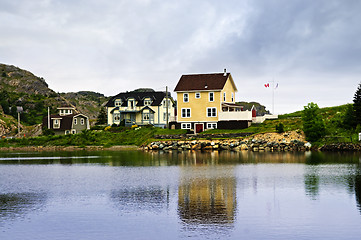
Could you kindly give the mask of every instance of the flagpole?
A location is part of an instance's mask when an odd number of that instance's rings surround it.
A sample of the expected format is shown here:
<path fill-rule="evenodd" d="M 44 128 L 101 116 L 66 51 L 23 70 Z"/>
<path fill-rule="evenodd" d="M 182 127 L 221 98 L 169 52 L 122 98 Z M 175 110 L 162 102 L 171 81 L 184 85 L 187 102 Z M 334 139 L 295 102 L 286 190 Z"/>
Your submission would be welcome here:
<path fill-rule="evenodd" d="M 275 114 L 274 109 L 274 92 L 275 88 L 274 83 L 274 77 L 272 81 L 272 86 L 273 90 L 272 91 L 272 114 L 274 115 Z"/>

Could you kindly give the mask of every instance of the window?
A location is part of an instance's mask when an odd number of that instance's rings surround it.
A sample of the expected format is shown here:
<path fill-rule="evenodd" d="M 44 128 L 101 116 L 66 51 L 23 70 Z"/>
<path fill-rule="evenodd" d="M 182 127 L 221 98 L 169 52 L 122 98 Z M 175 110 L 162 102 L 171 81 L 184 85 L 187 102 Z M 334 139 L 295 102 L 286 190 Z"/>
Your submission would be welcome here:
<path fill-rule="evenodd" d="M 181 125 L 181 129 L 191 129 L 191 123 L 182 123 Z"/>
<path fill-rule="evenodd" d="M 133 99 L 129 100 L 128 101 L 128 108 L 133 109 L 135 108 L 135 100 Z"/>
<path fill-rule="evenodd" d="M 184 93 L 183 96 L 183 102 L 189 102 L 189 94 L 188 93 Z"/>
<path fill-rule="evenodd" d="M 120 121 L 120 113 L 114 113 L 114 121 Z"/>
<path fill-rule="evenodd" d="M 167 119 L 166 118 L 167 114 L 165 113 L 163 113 L 163 120 L 166 121 Z M 170 113 L 168 113 L 168 120 L 170 120 Z"/>
<path fill-rule="evenodd" d="M 167 108 L 167 102 L 165 99 L 163 103 L 163 108 Z M 168 100 L 168 108 L 171 108 L 171 102 L 172 101 Z"/>
<path fill-rule="evenodd" d="M 209 95 L 209 101 L 212 102 L 214 101 L 214 92 L 210 92 Z"/>
<path fill-rule="evenodd" d="M 71 131 L 67 130 L 65 131 L 65 135 L 69 134 L 70 132 Z"/>
<path fill-rule="evenodd" d="M 60 120 L 56 119 L 54 119 L 53 122 L 53 128 L 55 129 L 60 128 Z"/>
<path fill-rule="evenodd" d="M 83 118 L 81 118 L 81 125 L 84 125 L 85 121 L 85 119 Z"/>
<path fill-rule="evenodd" d="M 144 100 L 144 105 L 146 106 L 150 106 L 152 103 L 152 101 L 148 99 L 149 100 Z"/>
<path fill-rule="evenodd" d="M 115 100 L 115 107 L 117 107 L 121 106 L 122 103 L 120 99 L 116 99 L 118 100 Z"/>
<path fill-rule="evenodd" d="M 213 107 L 211 108 L 207 108 L 207 117 L 216 117 L 217 115 L 217 108 Z"/>
<path fill-rule="evenodd" d="M 207 123 L 207 129 L 217 129 L 217 123 Z"/>
<path fill-rule="evenodd" d="M 231 101 L 234 102 L 234 93 L 231 93 Z"/>
<path fill-rule="evenodd" d="M 198 92 L 195 93 L 195 98 L 198 99 L 201 97 L 201 94 Z"/>
<path fill-rule="evenodd" d="M 77 118 L 74 118 L 73 123 L 74 121 L 74 125 L 77 125 Z"/>
<path fill-rule="evenodd" d="M 223 95 L 223 101 L 226 102 L 226 92 L 224 92 Z"/>
<path fill-rule="evenodd" d="M 150 113 L 143 113 L 143 120 L 149 121 L 150 117 Z"/>
<path fill-rule="evenodd" d="M 74 129 L 72 129 L 71 132 L 72 134 L 76 134 L 76 130 Z"/>
<path fill-rule="evenodd" d="M 191 109 L 189 108 L 182 108 L 181 111 L 181 117 L 184 118 L 190 118 L 191 116 Z"/>

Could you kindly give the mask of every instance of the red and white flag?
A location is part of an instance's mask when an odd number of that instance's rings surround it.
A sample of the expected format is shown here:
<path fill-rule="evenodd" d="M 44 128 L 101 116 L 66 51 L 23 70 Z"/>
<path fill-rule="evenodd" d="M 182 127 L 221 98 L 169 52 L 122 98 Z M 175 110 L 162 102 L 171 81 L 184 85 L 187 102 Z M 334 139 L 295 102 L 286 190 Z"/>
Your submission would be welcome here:
<path fill-rule="evenodd" d="M 266 88 L 271 86 L 268 84 L 270 83 L 267 83 L 263 85 L 266 87 Z"/>

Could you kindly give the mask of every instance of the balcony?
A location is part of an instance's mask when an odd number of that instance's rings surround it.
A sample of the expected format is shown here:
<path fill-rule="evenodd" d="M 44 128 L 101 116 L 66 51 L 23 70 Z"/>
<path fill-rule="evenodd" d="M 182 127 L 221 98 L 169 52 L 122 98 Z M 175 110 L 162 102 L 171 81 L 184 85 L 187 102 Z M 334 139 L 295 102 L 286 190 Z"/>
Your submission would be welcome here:
<path fill-rule="evenodd" d="M 223 112 L 219 112 L 219 121 L 229 121 L 236 120 L 238 121 L 243 120 L 248 121 L 252 121 L 252 112 L 250 111 L 221 111 Z"/>

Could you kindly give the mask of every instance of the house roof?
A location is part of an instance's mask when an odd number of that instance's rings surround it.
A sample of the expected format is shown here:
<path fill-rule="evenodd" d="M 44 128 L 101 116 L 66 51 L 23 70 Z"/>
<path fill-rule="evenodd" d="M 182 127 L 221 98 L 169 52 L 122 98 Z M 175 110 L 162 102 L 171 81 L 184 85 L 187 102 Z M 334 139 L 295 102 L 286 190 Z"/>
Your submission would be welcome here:
<path fill-rule="evenodd" d="M 208 74 L 200 74 L 182 75 L 175 89 L 174 90 L 175 92 L 190 91 L 203 91 L 218 90 L 222 90 L 224 87 L 228 79 L 231 79 L 232 83 L 236 89 L 235 85 L 233 81 L 230 73 L 212 73 Z"/>
<path fill-rule="evenodd" d="M 114 96 L 109 100 L 105 106 L 108 107 L 114 107 L 115 105 L 114 103 L 116 99 L 121 99 L 122 101 L 122 107 L 126 107 L 127 105 L 127 100 L 131 98 L 134 98 L 137 102 L 136 106 L 144 106 L 144 100 L 148 99 L 152 100 L 152 102 L 151 106 L 159 106 L 162 102 L 162 101 L 166 96 L 166 92 L 159 91 L 157 92 L 123 92 L 118 94 Z M 168 98 L 172 100 L 173 101 L 170 93 L 168 91 Z"/>

